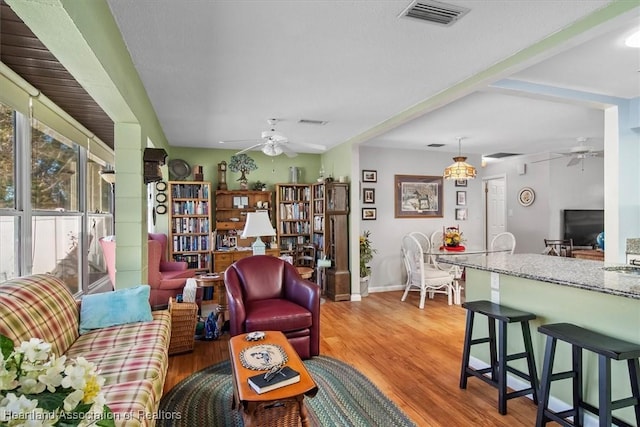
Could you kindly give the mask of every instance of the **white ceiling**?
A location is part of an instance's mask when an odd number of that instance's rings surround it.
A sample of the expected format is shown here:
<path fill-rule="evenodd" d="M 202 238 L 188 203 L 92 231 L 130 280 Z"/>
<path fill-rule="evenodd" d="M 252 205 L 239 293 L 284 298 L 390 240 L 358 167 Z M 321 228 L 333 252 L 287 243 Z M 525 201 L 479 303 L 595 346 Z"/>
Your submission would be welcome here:
<path fill-rule="evenodd" d="M 292 141 L 333 147 L 351 139 L 371 145 L 423 150 L 428 143 L 448 144 L 438 150 L 456 152 L 458 147 L 455 137 L 464 135 L 463 152 L 485 154 L 496 152 L 537 153 L 576 146 L 576 137 L 585 136 L 597 149 L 602 143 L 602 113 L 589 107 L 516 96 L 488 87 L 492 82 L 505 78 L 625 98 L 640 97 L 640 50 L 623 46 L 624 37 L 640 27 L 640 6 L 619 17 L 592 28 L 563 44 L 482 77 L 455 95 L 438 99 L 438 94 L 476 75 L 608 5 L 611 1 L 454 0 L 450 3 L 472 9 L 460 21 L 449 27 L 398 17 L 410 0 L 295 1 L 107 0 L 171 146 L 243 149 L 253 144 L 218 144 L 220 140 L 256 139 L 267 128 L 267 118 L 282 119 L 276 128 Z M 299 119 L 326 120 L 326 126 L 299 124 Z M 305 147 L 292 147 L 301 152 L 319 152 Z"/>

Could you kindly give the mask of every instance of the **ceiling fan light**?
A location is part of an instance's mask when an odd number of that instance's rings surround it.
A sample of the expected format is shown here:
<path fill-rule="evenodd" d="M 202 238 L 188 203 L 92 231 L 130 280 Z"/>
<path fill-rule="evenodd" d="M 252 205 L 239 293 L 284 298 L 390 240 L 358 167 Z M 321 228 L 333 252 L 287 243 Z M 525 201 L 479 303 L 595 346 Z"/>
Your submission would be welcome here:
<path fill-rule="evenodd" d="M 453 157 L 454 163 L 446 168 L 445 169 L 443 174 L 443 178 L 448 179 L 454 180 L 461 179 L 472 179 L 476 177 L 477 173 L 476 168 L 466 162 L 466 157 Z"/>
<path fill-rule="evenodd" d="M 277 156 L 283 153 L 283 149 L 278 145 L 270 144 L 265 144 L 262 149 L 262 151 L 265 155 L 273 157 Z"/>
<path fill-rule="evenodd" d="M 640 48 L 640 30 L 638 31 L 637 31 L 626 39 L 625 42 L 626 46 L 636 48 Z"/>

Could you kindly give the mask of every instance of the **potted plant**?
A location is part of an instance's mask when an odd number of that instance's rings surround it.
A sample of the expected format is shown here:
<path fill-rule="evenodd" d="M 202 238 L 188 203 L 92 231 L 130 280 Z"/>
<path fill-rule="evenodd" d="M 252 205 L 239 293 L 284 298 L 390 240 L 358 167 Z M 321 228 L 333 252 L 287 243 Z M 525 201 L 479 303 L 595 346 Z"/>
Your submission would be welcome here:
<path fill-rule="evenodd" d="M 373 254 L 377 252 L 377 250 L 373 248 L 370 238 L 371 232 L 367 230 L 363 232 L 359 239 L 360 259 L 360 292 L 362 296 L 368 296 L 368 285 L 371 269 L 369 264 L 373 258 Z"/>

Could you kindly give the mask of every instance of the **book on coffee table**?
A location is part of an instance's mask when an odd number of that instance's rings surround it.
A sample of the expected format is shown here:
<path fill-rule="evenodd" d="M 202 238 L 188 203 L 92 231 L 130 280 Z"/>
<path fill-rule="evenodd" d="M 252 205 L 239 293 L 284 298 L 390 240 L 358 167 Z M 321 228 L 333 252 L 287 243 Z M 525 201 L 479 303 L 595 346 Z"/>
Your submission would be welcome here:
<path fill-rule="evenodd" d="M 247 378 L 249 385 L 259 394 L 265 393 L 272 390 L 300 382 L 300 374 L 292 368 L 285 366 L 271 378 L 267 380 L 264 373 Z"/>

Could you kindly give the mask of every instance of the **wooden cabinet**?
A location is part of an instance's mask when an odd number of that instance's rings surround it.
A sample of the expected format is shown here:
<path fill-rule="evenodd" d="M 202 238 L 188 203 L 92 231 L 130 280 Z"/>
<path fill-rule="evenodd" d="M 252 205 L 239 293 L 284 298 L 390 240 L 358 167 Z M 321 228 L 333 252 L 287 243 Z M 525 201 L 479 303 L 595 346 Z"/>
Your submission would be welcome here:
<path fill-rule="evenodd" d="M 246 239 L 241 239 L 240 236 L 245 226 L 246 218 L 247 213 L 259 210 L 266 210 L 271 218 L 272 202 L 272 192 L 268 191 L 259 191 L 239 190 L 233 191 L 219 190 L 215 192 L 215 220 L 216 236 L 215 249 L 230 249 L 238 247 L 249 247 L 256 238 Z M 224 271 L 217 269 L 216 267 L 216 271 Z"/>
<path fill-rule="evenodd" d="M 229 251 L 216 251 L 213 253 L 214 259 L 213 267 L 215 272 L 223 273 L 229 266 L 238 260 L 253 255 L 253 252 L 250 250 L 243 250 L 239 251 L 235 250 L 231 250 Z M 280 256 L 280 251 L 276 248 L 274 249 L 266 249 L 266 255 L 273 256 L 277 257 Z"/>
<path fill-rule="evenodd" d="M 598 250 L 578 250 L 574 249 L 572 252 L 572 257 L 580 259 L 587 259 L 591 260 L 604 261 L 604 251 Z"/>
<path fill-rule="evenodd" d="M 203 272 L 209 272 L 211 268 L 211 241 L 210 237 L 211 229 L 211 186 L 210 182 L 192 181 L 169 181 L 169 233 L 168 237 L 170 258 L 176 261 L 186 261 L 190 268 Z"/>
<path fill-rule="evenodd" d="M 326 293 L 329 298 L 336 301 L 350 300 L 351 290 L 351 282 L 349 268 L 349 234 L 348 225 L 349 203 L 349 183 L 325 183 L 325 242 L 324 250 L 331 262 L 331 266 L 326 273 Z"/>
<path fill-rule="evenodd" d="M 325 218 L 325 182 L 312 184 L 312 194 L 313 198 L 312 203 L 312 236 L 311 240 L 317 249 L 317 255 L 318 259 L 322 259 L 327 253 L 325 245 L 325 239 L 324 232 L 326 227 Z"/>
<path fill-rule="evenodd" d="M 276 184 L 276 229 L 278 246 L 282 254 L 293 254 L 297 245 L 302 245 L 311 241 L 311 184 Z"/>

